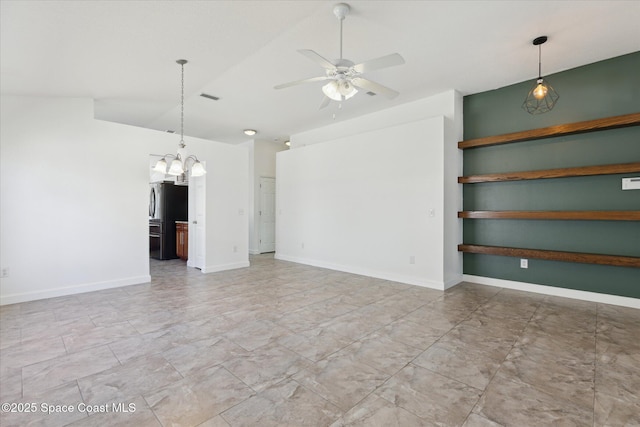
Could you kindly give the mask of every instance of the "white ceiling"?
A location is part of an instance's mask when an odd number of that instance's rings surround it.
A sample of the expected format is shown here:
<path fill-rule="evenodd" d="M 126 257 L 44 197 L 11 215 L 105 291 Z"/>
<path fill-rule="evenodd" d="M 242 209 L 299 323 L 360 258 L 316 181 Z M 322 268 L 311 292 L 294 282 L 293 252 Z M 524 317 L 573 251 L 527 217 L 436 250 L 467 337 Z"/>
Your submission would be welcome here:
<path fill-rule="evenodd" d="M 543 75 L 640 50 L 640 1 L 350 1 L 351 13 L 344 22 L 344 56 L 357 63 L 398 51 L 407 60 L 405 65 L 371 72 L 365 76 L 401 92 L 395 100 L 360 93 L 339 107 L 337 102 L 320 111 L 322 81 L 275 91 L 272 86 L 294 80 L 322 75 L 323 69 L 296 51 L 309 48 L 332 60 L 339 56 L 339 22 L 331 11 L 336 1 L 105 1 L 0 1 L 1 94 L 95 98 L 95 118 L 161 130 L 180 130 L 180 67 L 175 61 L 183 58 L 190 61 L 185 67 L 185 134 L 234 144 L 250 139 L 241 132 L 245 127 L 259 130 L 255 138 L 284 140 L 291 134 L 425 97 L 453 88 L 465 95 L 490 90 L 537 77 L 537 50 L 530 41 L 541 34 L 550 37 L 542 50 Z M 216 102 L 198 96 L 203 92 L 220 97 Z"/>

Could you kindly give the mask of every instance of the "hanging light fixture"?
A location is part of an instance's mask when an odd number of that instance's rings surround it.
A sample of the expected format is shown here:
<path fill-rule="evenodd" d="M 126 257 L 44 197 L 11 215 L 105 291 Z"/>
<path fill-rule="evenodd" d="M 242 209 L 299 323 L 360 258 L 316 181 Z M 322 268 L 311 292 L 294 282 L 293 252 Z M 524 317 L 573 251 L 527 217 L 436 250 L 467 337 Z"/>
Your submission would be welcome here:
<path fill-rule="evenodd" d="M 539 52 L 539 68 L 538 77 L 535 84 L 529 92 L 522 106 L 529 114 L 540 114 L 550 111 L 555 105 L 559 97 L 558 93 L 555 90 L 549 83 L 542 78 L 541 73 L 541 45 L 547 41 L 547 36 L 540 36 L 533 40 L 533 45 L 538 46 Z"/>
<path fill-rule="evenodd" d="M 189 171 L 187 166 L 189 160 L 193 161 L 191 168 L 191 176 L 194 177 L 202 176 L 207 173 L 202 164 L 195 155 L 191 155 L 187 156 L 186 149 L 186 145 L 184 141 L 184 65 L 189 61 L 182 59 L 176 61 L 181 67 L 181 137 L 176 155 L 171 154 L 167 154 L 155 164 L 154 171 L 176 176 L 184 174 Z M 168 171 L 166 157 L 173 158 Z"/>

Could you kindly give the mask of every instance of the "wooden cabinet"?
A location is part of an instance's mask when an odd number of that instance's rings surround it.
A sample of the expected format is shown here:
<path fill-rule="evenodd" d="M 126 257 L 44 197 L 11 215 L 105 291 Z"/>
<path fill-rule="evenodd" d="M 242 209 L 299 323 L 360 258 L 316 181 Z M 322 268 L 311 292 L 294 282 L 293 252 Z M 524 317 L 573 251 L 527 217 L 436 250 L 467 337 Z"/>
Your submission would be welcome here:
<path fill-rule="evenodd" d="M 188 258 L 188 222 L 178 221 L 176 223 L 176 250 L 177 256 L 181 259 L 186 261 Z"/>

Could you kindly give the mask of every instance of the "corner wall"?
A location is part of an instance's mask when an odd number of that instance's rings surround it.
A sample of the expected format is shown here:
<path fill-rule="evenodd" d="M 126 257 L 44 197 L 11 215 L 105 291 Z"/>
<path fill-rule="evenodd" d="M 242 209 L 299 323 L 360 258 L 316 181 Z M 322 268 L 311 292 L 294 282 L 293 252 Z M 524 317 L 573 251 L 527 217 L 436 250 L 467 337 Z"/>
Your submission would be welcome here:
<path fill-rule="evenodd" d="M 459 220 L 449 212 L 460 205 L 461 199 L 457 184 L 457 174 L 460 167 L 456 142 L 461 135 L 461 96 L 453 90 L 439 95 L 291 137 L 292 150 L 277 154 L 277 258 L 439 289 L 454 285 L 461 280 L 460 256 L 454 248 L 460 242 Z M 451 194 L 445 194 L 445 187 L 454 189 Z M 449 235 L 444 229 L 454 230 Z"/>

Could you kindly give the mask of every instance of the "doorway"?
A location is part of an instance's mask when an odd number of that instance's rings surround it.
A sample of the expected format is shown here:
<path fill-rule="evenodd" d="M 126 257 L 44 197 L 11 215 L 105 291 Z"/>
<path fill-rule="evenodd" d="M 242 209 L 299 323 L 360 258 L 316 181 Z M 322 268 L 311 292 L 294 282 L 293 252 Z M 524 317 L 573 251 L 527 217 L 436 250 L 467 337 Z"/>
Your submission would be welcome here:
<path fill-rule="evenodd" d="M 149 161 L 150 172 L 149 177 L 150 186 L 149 207 L 149 243 L 150 265 L 159 268 L 167 260 L 179 261 L 175 256 L 178 251 L 177 229 L 168 225 L 177 219 L 185 220 L 188 225 L 188 234 L 182 237 L 186 239 L 187 253 L 186 267 L 193 267 L 203 270 L 205 266 L 206 237 L 205 233 L 206 189 L 206 177 L 189 177 L 188 188 L 184 185 L 175 186 L 187 191 L 183 194 L 186 206 L 179 217 L 161 213 L 165 208 L 158 210 L 157 203 L 171 204 L 166 194 L 160 198 L 157 189 L 154 193 L 154 188 L 164 185 L 170 185 L 171 189 L 176 185 L 177 179 L 162 172 L 154 172 L 154 166 L 163 156 L 155 154 L 150 154 Z M 154 256 L 154 250 L 156 246 L 160 247 L 164 245 L 170 245 L 176 249 L 172 256 L 168 254 L 166 257 Z M 161 261 L 155 263 L 155 258 Z M 162 235 L 163 239 L 158 238 Z"/>

